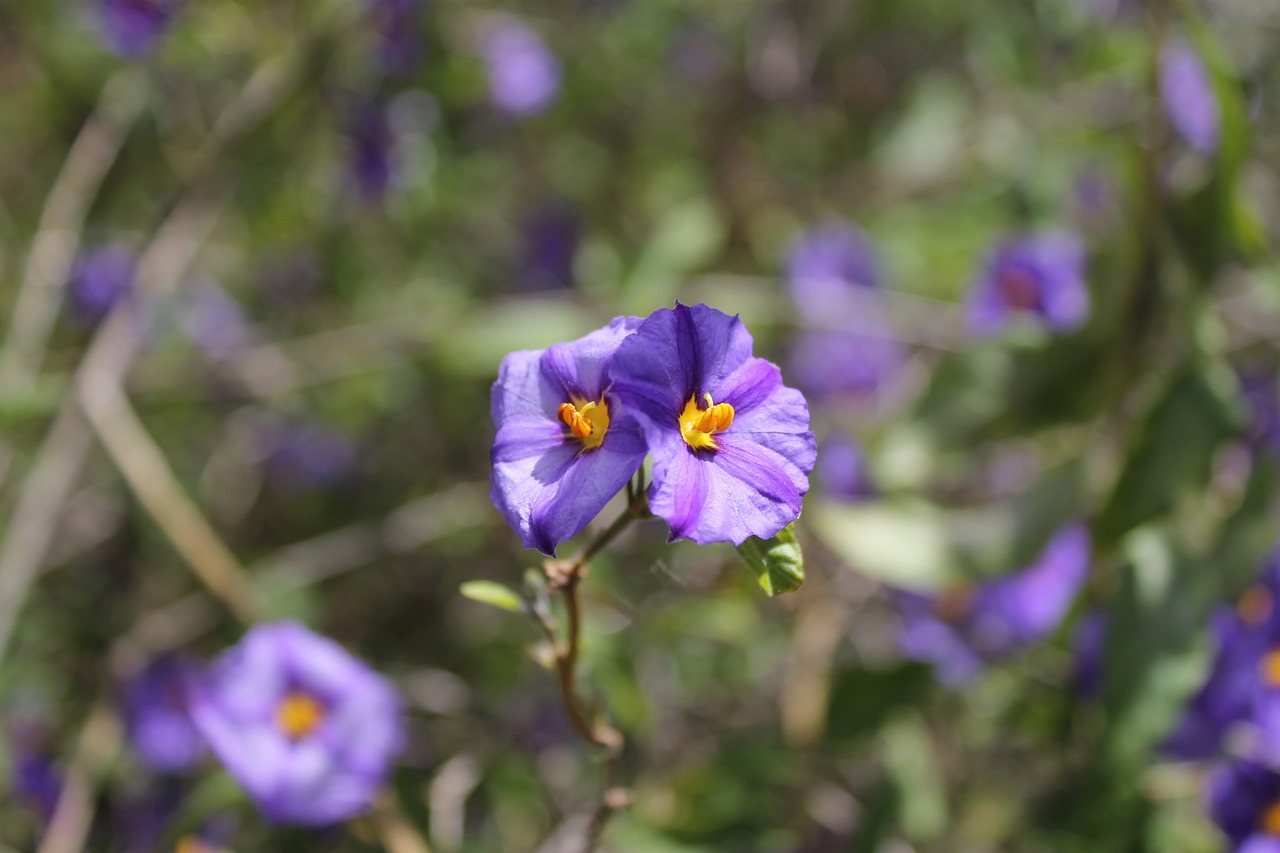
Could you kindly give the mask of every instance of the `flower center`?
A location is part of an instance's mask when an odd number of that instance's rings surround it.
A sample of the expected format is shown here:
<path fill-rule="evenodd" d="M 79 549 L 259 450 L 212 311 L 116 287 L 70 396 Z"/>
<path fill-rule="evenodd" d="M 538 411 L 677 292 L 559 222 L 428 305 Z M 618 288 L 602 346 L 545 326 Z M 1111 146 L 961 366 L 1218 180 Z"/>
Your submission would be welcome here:
<path fill-rule="evenodd" d="M 1010 267 L 1001 272 L 999 280 L 999 289 L 1007 305 L 1016 310 L 1031 312 L 1039 310 L 1041 301 L 1036 278 L 1030 271 L 1019 267 Z"/>
<path fill-rule="evenodd" d="M 696 397 L 691 397 L 679 417 L 682 435 L 686 443 L 694 450 L 719 450 L 713 437 L 715 433 L 726 431 L 733 422 L 735 412 L 731 404 L 725 403 L 714 404 L 709 393 L 704 395 L 706 408 L 700 408 Z"/>
<path fill-rule="evenodd" d="M 969 616 L 974 606 L 976 598 L 974 591 L 967 587 L 959 587 L 942 593 L 934 600 L 934 609 L 938 616 L 946 622 L 951 623 L 959 622 Z"/>
<path fill-rule="evenodd" d="M 1269 805 L 1261 814 L 1259 821 L 1259 828 L 1265 833 L 1272 836 L 1280 836 L 1280 799 Z"/>
<path fill-rule="evenodd" d="M 314 697 L 301 692 L 290 692 L 277 707 L 274 720 L 276 727 L 292 740 L 298 740 L 309 735 L 324 721 L 325 709 Z"/>
<path fill-rule="evenodd" d="M 589 402 L 578 398 L 560 405 L 557 412 L 559 420 L 569 427 L 571 435 L 582 443 L 585 450 L 592 450 L 601 446 L 610 423 L 608 404 L 603 397 L 597 402 Z"/>
<path fill-rule="evenodd" d="M 1239 600 L 1237 609 L 1240 617 L 1246 624 L 1252 627 L 1256 627 L 1266 621 L 1272 615 L 1274 604 L 1273 597 L 1270 591 L 1263 585 L 1257 584 L 1246 590 Z"/>
<path fill-rule="evenodd" d="M 1280 650 L 1273 650 L 1263 657 L 1260 667 L 1260 676 L 1265 685 L 1270 688 L 1280 688 Z"/>

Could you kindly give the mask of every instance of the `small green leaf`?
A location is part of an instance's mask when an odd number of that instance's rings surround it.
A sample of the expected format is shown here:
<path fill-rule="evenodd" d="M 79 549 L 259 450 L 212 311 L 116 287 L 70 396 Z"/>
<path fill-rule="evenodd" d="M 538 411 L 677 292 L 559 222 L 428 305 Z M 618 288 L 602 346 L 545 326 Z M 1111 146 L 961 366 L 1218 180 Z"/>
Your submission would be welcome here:
<path fill-rule="evenodd" d="M 518 594 L 501 584 L 491 581 L 480 580 L 466 582 L 461 585 L 460 591 L 463 596 L 478 602 L 490 605 L 507 611 L 519 613 L 525 610 L 524 603 Z"/>
<path fill-rule="evenodd" d="M 753 536 L 736 549 L 757 578 L 760 585 L 769 596 L 773 596 L 798 589 L 804 581 L 803 557 L 800 546 L 794 534 L 793 525 L 789 525 L 768 541 Z"/>

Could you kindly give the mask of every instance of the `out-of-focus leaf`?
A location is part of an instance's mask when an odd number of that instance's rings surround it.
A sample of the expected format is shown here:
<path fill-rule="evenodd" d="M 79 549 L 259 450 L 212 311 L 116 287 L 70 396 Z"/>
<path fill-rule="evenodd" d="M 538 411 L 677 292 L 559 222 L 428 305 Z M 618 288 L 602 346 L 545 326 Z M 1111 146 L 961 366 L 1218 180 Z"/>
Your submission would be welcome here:
<path fill-rule="evenodd" d="M 1209 477 L 1214 453 L 1221 444 L 1238 430 L 1241 419 L 1231 378 L 1222 371 L 1187 365 L 1176 373 L 1148 413 L 1122 472 L 1097 525 L 1098 534 L 1103 540 L 1114 541 L 1130 530 L 1169 511 L 1182 493 L 1202 491 Z"/>
<path fill-rule="evenodd" d="M 906 715 L 886 727 L 882 733 L 883 758 L 886 772 L 900 790 L 900 813 L 903 829 L 910 838 L 917 840 L 936 839 L 946 827 L 947 807 L 944 780 L 928 731 L 921 720 L 914 715 Z"/>
<path fill-rule="evenodd" d="M 525 605 L 519 595 L 504 585 L 490 581 L 480 580 L 466 582 L 461 585 L 460 592 L 464 597 L 505 610 L 518 613 L 525 611 Z"/>
<path fill-rule="evenodd" d="M 643 315 L 648 314 L 656 304 L 667 304 L 675 299 L 682 279 L 710 263 L 721 251 L 727 236 L 726 226 L 720 214 L 708 200 L 698 199 L 677 207 L 666 214 L 647 242 L 627 281 L 625 308 L 630 312 Z"/>
<path fill-rule="evenodd" d="M 1174 724 L 1187 698 L 1201 683 L 1208 661 L 1206 627 L 1216 585 L 1211 567 L 1190 559 L 1161 531 L 1145 527 L 1128 536 L 1123 547 L 1128 559 L 1118 597 L 1110 614 L 1111 635 L 1107 645 L 1103 703 L 1109 715 L 1103 753 L 1110 768 L 1138 768 Z"/>
<path fill-rule="evenodd" d="M 489 303 L 462 313 L 452 322 L 442 326 L 432 342 L 439 350 L 439 355 L 455 373 L 472 376 L 492 376 L 503 357 L 514 350 L 543 348 L 555 342 L 575 339 L 601 324 L 599 319 L 574 303 L 554 298 L 522 298 Z"/>
<path fill-rule="evenodd" d="M 804 578 L 803 555 L 791 524 L 767 541 L 752 536 L 736 549 L 756 577 L 762 589 L 771 597 L 797 589 L 802 585 Z"/>
<path fill-rule="evenodd" d="M 1235 598 L 1255 579 L 1264 556 L 1277 545 L 1277 536 L 1274 511 L 1276 469 L 1275 462 L 1269 456 L 1260 455 L 1254 465 L 1243 498 L 1233 514 L 1223 523 L 1209 561 L 1222 584 L 1221 597 Z"/>

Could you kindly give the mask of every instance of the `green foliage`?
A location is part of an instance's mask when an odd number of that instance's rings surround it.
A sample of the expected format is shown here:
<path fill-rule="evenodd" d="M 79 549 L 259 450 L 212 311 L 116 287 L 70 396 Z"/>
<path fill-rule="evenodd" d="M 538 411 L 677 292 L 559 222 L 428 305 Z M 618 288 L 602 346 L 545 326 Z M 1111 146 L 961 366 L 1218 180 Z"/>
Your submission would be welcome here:
<path fill-rule="evenodd" d="M 761 588 L 771 597 L 799 589 L 804 580 L 804 562 L 803 555 L 792 525 L 789 525 L 767 541 L 753 536 L 737 547 L 737 551 L 757 579 Z"/>

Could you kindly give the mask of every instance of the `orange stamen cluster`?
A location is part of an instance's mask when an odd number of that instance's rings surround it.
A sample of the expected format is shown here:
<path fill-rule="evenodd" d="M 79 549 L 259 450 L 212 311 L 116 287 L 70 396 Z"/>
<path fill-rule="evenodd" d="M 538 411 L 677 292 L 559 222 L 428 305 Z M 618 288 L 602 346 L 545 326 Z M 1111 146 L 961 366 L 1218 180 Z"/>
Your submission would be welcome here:
<path fill-rule="evenodd" d="M 713 438 L 714 434 L 728 429 L 734 421 L 735 409 L 728 403 L 714 404 L 709 393 L 704 395 L 706 408 L 699 407 L 697 397 L 691 397 L 679 418 L 682 435 L 687 444 L 694 450 L 718 450 L 719 446 Z"/>
<path fill-rule="evenodd" d="M 1272 836 L 1280 836 L 1280 799 L 1270 805 L 1262 814 L 1259 823 L 1259 828 L 1265 833 Z"/>
<path fill-rule="evenodd" d="M 292 740 L 298 740 L 309 735 L 324 721 L 325 709 L 313 696 L 299 692 L 291 692 L 277 706 L 274 721 L 277 728 Z"/>
<path fill-rule="evenodd" d="M 1258 584 L 1247 589 L 1238 602 L 1237 610 L 1242 620 L 1249 626 L 1257 627 L 1267 620 L 1273 614 L 1274 602 L 1272 593 L 1263 585 Z"/>
<path fill-rule="evenodd" d="M 597 448 L 602 444 L 610 422 L 608 404 L 602 397 L 597 403 L 578 399 L 561 404 L 557 411 L 558 419 L 568 427 L 571 436 L 581 442 L 585 451 Z"/>
<path fill-rule="evenodd" d="M 1280 688 L 1280 650 L 1273 650 L 1263 657 L 1260 667 L 1260 676 L 1266 686 L 1273 688 Z"/>

